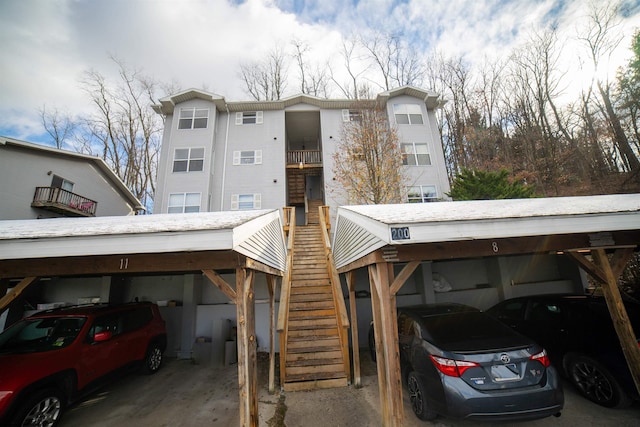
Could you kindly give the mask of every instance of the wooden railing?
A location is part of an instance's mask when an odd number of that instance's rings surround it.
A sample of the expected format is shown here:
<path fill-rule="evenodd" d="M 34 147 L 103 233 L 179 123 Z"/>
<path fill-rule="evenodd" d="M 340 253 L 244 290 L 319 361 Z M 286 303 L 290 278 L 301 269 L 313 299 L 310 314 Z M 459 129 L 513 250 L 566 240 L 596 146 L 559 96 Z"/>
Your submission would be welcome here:
<path fill-rule="evenodd" d="M 95 216 L 97 206 L 97 202 L 66 190 L 56 187 L 36 187 L 34 197 L 31 206 L 54 210 L 58 212 L 82 216 Z"/>
<path fill-rule="evenodd" d="M 336 269 L 332 253 L 330 240 L 329 236 L 331 227 L 329 213 L 329 206 L 319 206 L 319 210 L 320 224 L 322 231 L 328 270 L 332 291 L 338 325 L 338 330 L 344 365 L 348 380 L 351 376 L 350 371 L 350 364 L 348 334 L 350 324 L 347 313 L 341 286 L 339 275 Z"/>
<path fill-rule="evenodd" d="M 318 150 L 292 150 L 287 152 L 287 164 L 291 165 L 293 164 L 297 165 L 302 164 L 322 164 L 322 152 Z"/>
<path fill-rule="evenodd" d="M 293 253 L 296 221 L 295 216 L 295 207 L 283 207 L 284 218 L 284 222 L 283 226 L 285 234 L 287 237 L 287 266 L 285 274 L 282 280 L 277 325 L 277 331 L 279 335 L 280 355 L 280 385 L 284 384 L 286 376 L 285 370 L 287 349 L 288 333 L 288 318 L 289 304 L 291 289 L 291 273 L 293 262 Z"/>

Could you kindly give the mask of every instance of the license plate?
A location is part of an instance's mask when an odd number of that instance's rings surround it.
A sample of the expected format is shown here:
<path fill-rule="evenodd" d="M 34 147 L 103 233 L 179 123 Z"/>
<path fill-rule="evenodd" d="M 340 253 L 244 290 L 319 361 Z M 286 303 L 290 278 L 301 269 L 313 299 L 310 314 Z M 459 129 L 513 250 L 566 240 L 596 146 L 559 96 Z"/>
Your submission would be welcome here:
<path fill-rule="evenodd" d="M 507 364 L 505 365 L 495 365 L 491 367 L 491 373 L 494 380 L 498 382 L 511 381 L 516 381 L 522 378 L 517 368 L 516 364 Z"/>

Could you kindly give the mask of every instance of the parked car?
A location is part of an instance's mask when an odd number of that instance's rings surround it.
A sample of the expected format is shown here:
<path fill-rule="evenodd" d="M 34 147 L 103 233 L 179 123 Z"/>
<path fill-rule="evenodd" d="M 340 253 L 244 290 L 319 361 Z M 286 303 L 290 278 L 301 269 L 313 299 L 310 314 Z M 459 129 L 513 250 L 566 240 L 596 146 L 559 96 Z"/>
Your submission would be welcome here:
<path fill-rule="evenodd" d="M 477 309 L 460 304 L 444 303 L 398 308 L 399 347 L 402 378 L 407 387 L 412 408 L 416 416 L 423 420 L 431 420 L 440 415 L 452 418 L 498 421 L 534 419 L 554 415 L 559 416 L 564 404 L 564 396 L 557 372 L 551 365 L 544 349 L 532 340 L 516 332 Z M 369 332 L 370 351 L 375 355 L 375 341 L 373 327 Z"/>
<path fill-rule="evenodd" d="M 58 423 L 66 406 L 75 400 L 93 390 L 111 375 L 139 363 L 147 373 L 155 373 L 160 369 L 167 340 L 165 323 L 156 305 L 151 303 L 133 303 L 121 305 L 110 305 L 104 304 L 58 308 L 37 313 L 14 324 L 0 334 L 0 425 L 19 426 L 42 426 L 53 427 Z"/>
<path fill-rule="evenodd" d="M 638 394 L 616 333 L 604 298 L 581 295 L 538 295 L 505 300 L 486 311 L 507 325 L 538 342 L 546 348 L 552 361 L 585 398 L 605 407 L 627 407 Z M 636 336 L 640 333 L 640 305 L 626 302 L 625 306 Z"/>

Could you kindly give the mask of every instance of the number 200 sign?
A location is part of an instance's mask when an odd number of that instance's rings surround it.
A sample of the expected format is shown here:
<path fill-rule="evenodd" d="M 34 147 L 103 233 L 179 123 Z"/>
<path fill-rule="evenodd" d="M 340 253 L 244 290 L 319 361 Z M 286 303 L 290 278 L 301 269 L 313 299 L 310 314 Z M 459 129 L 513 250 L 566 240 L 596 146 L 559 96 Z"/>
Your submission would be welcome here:
<path fill-rule="evenodd" d="M 401 227 L 393 228 L 392 226 L 391 231 L 391 236 L 392 240 L 406 240 L 410 239 L 410 236 L 409 227 Z"/>

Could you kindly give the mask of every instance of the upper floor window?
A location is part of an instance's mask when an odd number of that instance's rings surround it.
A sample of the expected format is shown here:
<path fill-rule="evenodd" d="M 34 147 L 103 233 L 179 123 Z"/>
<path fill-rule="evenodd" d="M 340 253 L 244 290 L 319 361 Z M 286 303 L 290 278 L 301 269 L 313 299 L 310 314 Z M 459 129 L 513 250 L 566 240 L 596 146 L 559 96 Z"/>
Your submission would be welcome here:
<path fill-rule="evenodd" d="M 192 129 L 207 128 L 209 110 L 200 108 L 180 108 L 180 116 L 178 124 L 178 129 Z"/>
<path fill-rule="evenodd" d="M 354 121 L 361 122 L 362 120 L 362 112 L 359 110 L 347 109 L 343 109 L 342 112 L 342 116 L 343 122 L 349 122 Z"/>
<path fill-rule="evenodd" d="M 261 194 L 232 194 L 231 201 L 231 210 L 240 210 L 261 209 Z"/>
<path fill-rule="evenodd" d="M 423 124 L 423 119 L 421 106 L 417 104 L 394 104 L 393 108 L 396 121 L 397 124 Z"/>
<path fill-rule="evenodd" d="M 202 171 L 204 162 L 204 148 L 180 148 L 174 150 L 173 172 L 189 172 Z"/>
<path fill-rule="evenodd" d="M 200 211 L 201 195 L 200 193 L 173 193 L 169 195 L 168 213 L 192 213 Z"/>
<path fill-rule="evenodd" d="M 432 202 L 437 201 L 437 191 L 435 185 L 417 185 L 408 187 L 407 194 L 407 199 L 408 203 L 421 203 Z"/>
<path fill-rule="evenodd" d="M 263 124 L 263 111 L 254 111 L 252 112 L 240 112 L 236 113 L 236 125 L 251 124 Z"/>
<path fill-rule="evenodd" d="M 253 151 L 233 151 L 233 165 L 243 165 L 258 164 L 262 164 L 262 150 L 257 150 Z"/>
<path fill-rule="evenodd" d="M 403 165 L 408 165 L 412 166 L 421 165 L 431 165 L 430 155 L 428 151 L 428 147 L 426 143 L 401 143 L 402 157 L 402 161 Z"/>

